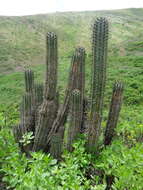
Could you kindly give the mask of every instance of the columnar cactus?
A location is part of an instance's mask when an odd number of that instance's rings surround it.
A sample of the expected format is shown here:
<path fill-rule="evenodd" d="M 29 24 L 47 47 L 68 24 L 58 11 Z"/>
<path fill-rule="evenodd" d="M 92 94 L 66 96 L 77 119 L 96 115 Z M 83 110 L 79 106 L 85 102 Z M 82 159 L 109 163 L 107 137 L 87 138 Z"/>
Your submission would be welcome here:
<path fill-rule="evenodd" d="M 53 33 L 49 32 L 47 35 L 47 54 L 46 67 L 47 65 L 46 74 L 46 79 L 44 93 L 44 97 L 43 102 L 40 108 L 35 134 L 34 145 L 33 150 L 36 151 L 40 150 L 41 148 L 42 150 L 46 149 L 47 143 L 47 138 L 50 131 L 53 123 L 55 119 L 55 112 L 57 112 L 56 107 L 56 96 L 57 76 L 57 68 L 58 64 L 57 49 L 57 36 Z"/>
<path fill-rule="evenodd" d="M 21 121 L 22 121 L 21 125 L 23 126 L 22 129 L 22 134 L 24 134 L 29 131 L 31 131 L 31 125 L 30 127 L 31 122 L 32 106 L 32 99 L 31 95 L 27 94 L 26 93 L 23 97 L 22 103 L 21 106 Z"/>
<path fill-rule="evenodd" d="M 61 159 L 61 156 L 63 148 L 63 144 L 64 134 L 65 128 L 64 126 L 60 126 L 59 130 L 58 131 L 58 132 L 53 135 L 51 140 L 50 143 L 50 154 L 55 158 L 59 160 Z"/>
<path fill-rule="evenodd" d="M 84 95 L 85 85 L 85 49 L 81 47 L 76 49 L 74 57 L 75 67 L 78 70 L 73 72 L 75 72 L 75 75 L 74 80 L 75 80 L 74 84 L 73 89 L 75 89 L 79 90 L 81 94 L 80 96 L 81 100 L 80 105 L 80 112 L 78 116 L 79 117 L 80 125 L 79 123 L 80 127 L 80 130 L 82 126 L 83 115 L 84 97 L 85 99 Z M 77 63 L 77 67 L 76 65 Z"/>
<path fill-rule="evenodd" d="M 108 21 L 104 18 L 97 18 L 93 26 L 92 46 L 93 60 L 92 77 L 91 96 L 91 124 L 89 129 L 88 138 L 88 142 L 87 146 L 89 151 L 94 151 L 95 147 L 96 146 L 98 142 L 98 138 L 100 134 L 101 122 L 102 115 L 103 101 L 105 88 L 106 72 L 107 53 L 108 39 Z"/>
<path fill-rule="evenodd" d="M 88 98 L 86 97 L 84 97 L 83 104 L 83 114 L 81 128 L 81 133 L 87 133 L 89 128 L 89 123 L 90 125 L 89 121 L 89 117 L 88 115 L 90 108 L 90 103 Z"/>
<path fill-rule="evenodd" d="M 106 72 L 107 57 L 108 39 L 108 21 L 104 18 L 101 17 L 96 20 L 93 26 L 92 46 L 93 61 L 92 67 L 92 75 L 91 94 L 91 114 L 93 115 L 95 111 L 96 112 L 102 113 L 103 100 L 105 88 Z"/>
<path fill-rule="evenodd" d="M 74 74 L 74 84 L 73 89 L 79 89 L 81 92 L 82 96 L 84 95 L 85 81 L 85 49 L 81 47 L 78 48 L 77 47 L 73 56 L 73 60 L 74 66 L 73 70 Z"/>
<path fill-rule="evenodd" d="M 35 92 L 35 102 L 36 106 L 38 106 L 42 104 L 43 100 L 43 91 L 44 89 L 43 84 L 35 84 L 34 88 Z"/>
<path fill-rule="evenodd" d="M 108 119 L 106 127 L 104 142 L 104 145 L 110 145 L 115 134 L 115 129 L 117 125 L 119 115 L 121 107 L 123 95 L 123 86 L 121 82 L 116 82 L 114 85 L 113 90 L 111 103 L 110 108 Z"/>
<path fill-rule="evenodd" d="M 21 122 L 19 126 L 16 127 L 18 127 L 17 130 L 21 129 L 21 132 L 18 133 L 21 133 L 20 138 L 22 139 L 24 135 L 27 135 L 27 133 L 32 131 L 32 133 L 35 126 L 35 124 L 33 112 L 33 105 L 32 101 L 33 99 L 31 95 L 31 94 L 28 93 L 24 95 L 23 98 L 21 106 Z M 30 144 L 23 146 L 22 147 L 23 151 L 27 153 L 27 155 L 30 149 L 31 151 L 32 146 L 31 142 Z"/>
<path fill-rule="evenodd" d="M 78 48 L 77 48 L 72 58 L 70 71 L 69 76 L 68 83 L 66 91 L 66 93 L 63 105 L 59 111 L 53 125 L 51 130 L 48 136 L 48 140 L 47 143 L 49 143 L 52 138 L 52 136 L 56 133 L 57 133 L 61 126 L 62 127 L 63 127 L 66 121 L 68 113 L 70 102 L 70 101 L 72 90 L 76 88 L 80 90 L 81 92 L 81 102 L 83 102 L 84 92 L 84 80 L 85 75 L 84 71 L 85 59 L 85 52 L 84 48 L 80 48 L 82 47 Z M 81 121 L 82 119 L 82 114 L 81 112 L 80 119 Z M 81 106 L 83 106 L 82 104 Z"/>
<path fill-rule="evenodd" d="M 47 37 L 47 43 L 46 66 L 46 78 L 45 83 L 44 98 L 48 100 L 53 100 L 56 94 L 57 80 L 57 73 L 58 61 L 58 57 L 57 40 L 57 36 L 52 32 L 48 32 Z"/>
<path fill-rule="evenodd" d="M 23 95 L 22 102 L 20 108 L 20 124 L 14 127 L 14 135 L 17 142 L 21 140 L 23 137 L 23 135 L 25 135 L 29 132 L 34 132 L 35 128 L 35 104 L 34 87 L 34 74 L 32 70 L 27 70 L 24 72 L 25 84 L 25 94 Z M 32 145 L 31 144 L 27 146 L 23 146 L 19 143 L 21 150 L 27 153 L 31 150 Z"/>
<path fill-rule="evenodd" d="M 25 73 L 25 93 L 22 100 L 21 107 L 21 122 L 22 128 L 21 126 L 22 131 L 22 135 L 23 135 L 28 132 L 34 130 L 34 125 L 33 121 L 34 117 L 34 106 L 35 102 L 34 91 L 34 75 L 33 71 L 29 70 L 26 70 Z"/>
<path fill-rule="evenodd" d="M 25 89 L 26 93 L 31 93 L 33 91 L 34 87 L 34 75 L 33 71 L 29 69 L 30 70 L 26 70 L 25 73 Z"/>
<path fill-rule="evenodd" d="M 80 132 L 81 126 L 81 112 L 83 111 L 82 109 L 81 102 L 82 104 L 81 99 L 81 93 L 78 89 L 74 89 L 76 90 L 73 90 L 71 100 L 71 113 L 70 117 L 71 116 L 69 125 L 67 143 L 67 149 L 70 151 L 72 151 L 72 145 L 75 140 Z"/>
<path fill-rule="evenodd" d="M 39 110 L 41 105 L 43 101 L 43 92 L 44 88 L 43 84 L 38 84 L 36 83 L 34 87 L 35 101 L 35 129 L 38 124 Z M 34 131 L 35 133 L 35 130 Z"/>

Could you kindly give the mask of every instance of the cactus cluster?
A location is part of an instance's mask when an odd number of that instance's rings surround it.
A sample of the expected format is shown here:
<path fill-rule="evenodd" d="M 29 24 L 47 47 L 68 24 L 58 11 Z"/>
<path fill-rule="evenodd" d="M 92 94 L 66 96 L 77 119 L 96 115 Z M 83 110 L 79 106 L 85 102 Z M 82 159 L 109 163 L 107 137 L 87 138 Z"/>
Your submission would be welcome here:
<path fill-rule="evenodd" d="M 72 145 L 77 138 L 79 134 L 84 132 L 87 133 L 87 141 L 86 145 L 87 151 L 92 152 L 96 150 L 101 132 L 101 126 L 104 97 L 106 77 L 107 54 L 109 25 L 107 19 L 103 18 L 97 18 L 93 26 L 92 43 L 92 72 L 91 93 L 90 102 L 85 95 L 85 55 L 86 57 L 85 49 L 81 47 L 76 48 L 71 61 L 71 65 L 67 87 L 65 93 L 64 103 L 61 106 L 59 102 L 59 92 L 57 91 L 58 69 L 58 55 L 57 36 L 52 32 L 48 32 L 46 39 L 47 50 L 46 63 L 46 74 L 45 85 L 36 83 L 34 83 L 34 73 L 30 70 L 25 71 L 25 93 L 22 100 L 21 107 L 21 113 L 20 124 L 14 128 L 14 134 L 18 143 L 22 136 L 29 132 L 33 132 L 34 138 L 30 144 L 25 146 L 20 144 L 21 150 L 28 154 L 31 151 L 37 151 L 41 150 L 45 152 L 49 152 L 54 158 L 60 159 L 64 144 L 65 124 L 68 123 L 66 147 L 69 151 L 73 150 Z M 120 82 L 116 82 L 114 86 L 113 91 L 109 114 L 104 136 L 104 146 L 111 144 L 115 131 L 121 107 L 123 87 Z M 89 117 L 87 117 L 87 107 L 89 107 Z"/>

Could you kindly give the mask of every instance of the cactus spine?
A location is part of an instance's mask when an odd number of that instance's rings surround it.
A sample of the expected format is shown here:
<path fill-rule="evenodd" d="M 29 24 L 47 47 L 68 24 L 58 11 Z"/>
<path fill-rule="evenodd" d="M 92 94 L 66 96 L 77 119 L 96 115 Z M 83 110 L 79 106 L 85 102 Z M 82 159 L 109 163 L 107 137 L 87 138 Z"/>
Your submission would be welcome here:
<path fill-rule="evenodd" d="M 106 127 L 104 142 L 104 145 L 110 145 L 115 134 L 115 129 L 117 125 L 119 115 L 121 108 L 123 93 L 123 86 L 121 82 L 116 82 L 114 85 L 113 90 L 111 103 L 110 108 L 108 119 Z"/>
<path fill-rule="evenodd" d="M 98 138 L 100 134 L 101 122 L 102 114 L 103 102 L 105 86 L 106 74 L 107 51 L 108 33 L 108 21 L 104 18 L 97 18 L 95 22 L 93 28 L 92 44 L 93 62 L 92 84 L 91 89 L 91 124 L 89 129 L 88 138 L 88 142 L 87 147 L 88 145 L 88 151 L 93 152 L 98 142 Z"/>

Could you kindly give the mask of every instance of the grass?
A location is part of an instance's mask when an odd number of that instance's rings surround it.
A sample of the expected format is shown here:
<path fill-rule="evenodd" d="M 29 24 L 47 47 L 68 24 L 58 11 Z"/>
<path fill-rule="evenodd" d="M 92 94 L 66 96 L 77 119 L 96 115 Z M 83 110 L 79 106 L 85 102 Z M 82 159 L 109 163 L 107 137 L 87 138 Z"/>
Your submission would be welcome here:
<path fill-rule="evenodd" d="M 48 31 L 52 31 L 56 32 L 59 38 L 59 54 L 61 58 L 66 58 L 70 56 L 76 46 L 83 46 L 87 49 L 87 54 L 90 54 L 90 46 L 91 26 L 94 20 L 98 16 L 104 16 L 108 18 L 111 24 L 110 25 L 111 34 L 110 37 L 109 48 L 110 56 L 115 54 L 119 56 L 130 55 L 142 55 L 142 47 L 139 42 L 142 41 L 142 30 L 143 24 L 141 16 L 143 9 L 123 9 L 125 10 L 105 11 L 96 11 L 76 12 L 73 14 L 72 12 L 66 13 L 58 13 L 38 15 L 31 16 L 15 17 L 0 17 L 0 37 L 1 35 L 0 44 L 0 69 L 1 73 L 9 73 L 13 71 L 22 70 L 25 66 L 29 65 L 31 66 L 43 62 L 45 55 L 45 36 Z"/>
<path fill-rule="evenodd" d="M 136 104 L 137 105 L 142 104 L 143 100 L 143 85 L 142 87 L 143 79 L 143 67 L 142 63 L 143 61 L 143 57 L 139 56 L 132 56 L 120 57 L 112 56 L 114 57 L 109 57 L 108 62 L 107 76 L 106 89 L 106 94 L 105 98 L 106 102 L 106 106 L 109 102 L 112 90 L 112 87 L 115 80 L 121 80 L 124 84 L 124 101 L 125 105 L 132 105 Z M 1 74 L 0 77 L 0 92 L 1 96 L 0 100 L 0 104 L 5 104 L 9 105 L 13 103 L 19 103 L 21 99 L 22 93 L 24 89 L 24 78 L 23 71 L 18 71 L 20 72 L 16 72 L 9 74 Z M 60 92 L 62 100 L 63 99 L 66 86 L 67 82 L 68 75 L 70 63 L 71 58 L 66 58 L 64 59 L 60 59 L 59 62 L 59 72 L 58 76 L 59 80 L 58 83 L 58 88 Z M 35 66 L 30 67 L 34 70 L 35 76 L 35 80 L 38 82 L 44 82 L 45 74 L 45 65 L 43 64 L 38 64 Z M 91 57 L 89 56 L 86 60 L 86 94 L 89 95 L 90 91 L 90 79 L 91 73 L 90 69 L 91 61 Z"/>

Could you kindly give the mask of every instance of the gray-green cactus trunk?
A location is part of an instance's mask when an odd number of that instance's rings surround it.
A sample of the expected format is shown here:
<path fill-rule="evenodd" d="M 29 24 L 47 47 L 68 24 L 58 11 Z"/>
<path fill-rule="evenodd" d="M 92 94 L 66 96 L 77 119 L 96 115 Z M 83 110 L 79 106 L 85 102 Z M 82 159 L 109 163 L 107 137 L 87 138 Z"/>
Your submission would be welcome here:
<path fill-rule="evenodd" d="M 108 42 L 108 21 L 104 18 L 100 18 L 95 21 L 93 28 L 92 45 L 93 62 L 92 75 L 91 94 L 91 108 L 90 125 L 89 129 L 88 136 L 87 148 L 89 152 L 95 151 L 95 148 L 98 144 L 98 140 L 100 135 L 101 127 L 102 113 L 103 105 L 104 93 L 105 89 L 106 73 L 107 52 Z"/>

